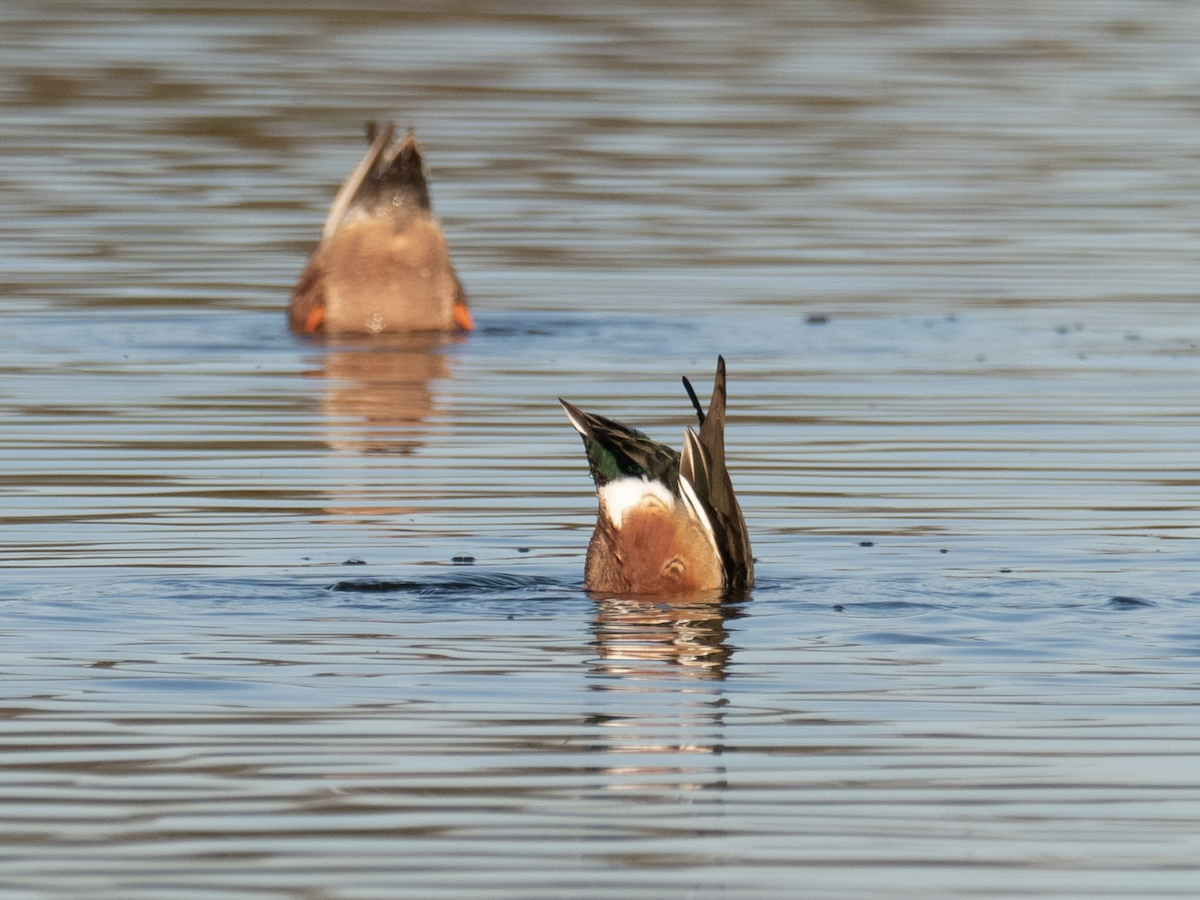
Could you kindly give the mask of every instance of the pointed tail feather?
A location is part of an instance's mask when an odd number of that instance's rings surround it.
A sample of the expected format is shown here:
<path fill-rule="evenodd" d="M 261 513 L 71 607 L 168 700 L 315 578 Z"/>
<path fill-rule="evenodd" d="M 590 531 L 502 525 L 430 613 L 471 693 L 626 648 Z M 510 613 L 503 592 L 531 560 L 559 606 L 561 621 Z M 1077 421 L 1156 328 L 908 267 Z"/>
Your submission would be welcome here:
<path fill-rule="evenodd" d="M 343 183 L 333 201 L 322 232 L 322 240 L 327 239 L 333 234 L 369 175 L 373 172 L 379 159 L 392 140 L 395 130 L 395 124 L 390 124 L 381 131 L 376 131 L 376 123 L 368 122 L 367 129 L 370 145 L 363 158 Z"/>
<path fill-rule="evenodd" d="M 753 557 L 745 521 L 736 498 L 726 464 L 724 434 L 727 396 L 725 360 L 719 355 L 712 396 L 698 435 L 692 439 L 703 452 L 693 451 L 681 465 L 681 471 L 697 488 L 697 493 L 710 507 L 726 572 L 728 587 L 747 587 L 753 585 Z"/>

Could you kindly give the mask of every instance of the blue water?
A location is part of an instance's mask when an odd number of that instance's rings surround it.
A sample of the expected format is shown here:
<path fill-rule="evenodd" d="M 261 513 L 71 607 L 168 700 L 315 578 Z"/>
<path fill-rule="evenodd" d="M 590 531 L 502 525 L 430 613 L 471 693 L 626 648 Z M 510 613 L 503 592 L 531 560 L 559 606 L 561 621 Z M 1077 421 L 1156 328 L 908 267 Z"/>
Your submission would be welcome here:
<path fill-rule="evenodd" d="M 1175 3 L 783 4 L 746 5 L 559 5 L 520 13 L 486 3 L 433 9 L 16 4 L 0 11 L 0 177 L 8 214 L 0 223 L 0 294 L 7 338 L 0 364 L 0 893 L 5 899 L 348 898 L 1191 898 L 1200 874 L 1198 601 L 1200 323 L 1195 316 L 1197 11 Z M 580 445 L 555 400 L 561 396 L 677 445 L 692 416 L 679 376 L 706 384 L 720 352 L 729 360 L 729 460 L 758 560 L 752 597 L 722 604 L 591 598 L 580 587 L 595 503 Z M 361 122 L 378 116 L 416 126 L 429 159 L 433 196 L 479 327 L 466 339 L 312 342 L 287 333 L 283 309 L 337 186 L 362 153 Z"/>

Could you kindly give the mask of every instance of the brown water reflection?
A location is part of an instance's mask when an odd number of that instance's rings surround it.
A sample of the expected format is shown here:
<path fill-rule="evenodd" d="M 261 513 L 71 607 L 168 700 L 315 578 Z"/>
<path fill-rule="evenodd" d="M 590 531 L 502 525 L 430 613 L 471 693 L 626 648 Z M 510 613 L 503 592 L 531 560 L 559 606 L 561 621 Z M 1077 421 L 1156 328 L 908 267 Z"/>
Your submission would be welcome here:
<path fill-rule="evenodd" d="M 412 454 L 424 445 L 430 417 L 438 413 L 438 385 L 451 377 L 444 349 L 451 343 L 465 339 L 435 333 L 348 340 L 330 339 L 322 348 L 319 369 L 311 374 L 320 380 L 319 391 L 324 422 L 323 438 L 331 449 L 364 453 Z"/>
<path fill-rule="evenodd" d="M 638 677 L 662 677 L 667 674 L 700 679 L 723 679 L 732 653 L 726 619 L 741 616 L 740 607 L 727 603 L 719 592 L 709 592 L 701 595 L 669 598 L 646 596 L 594 596 L 596 611 L 593 627 L 599 658 L 595 664 L 596 673 Z"/>

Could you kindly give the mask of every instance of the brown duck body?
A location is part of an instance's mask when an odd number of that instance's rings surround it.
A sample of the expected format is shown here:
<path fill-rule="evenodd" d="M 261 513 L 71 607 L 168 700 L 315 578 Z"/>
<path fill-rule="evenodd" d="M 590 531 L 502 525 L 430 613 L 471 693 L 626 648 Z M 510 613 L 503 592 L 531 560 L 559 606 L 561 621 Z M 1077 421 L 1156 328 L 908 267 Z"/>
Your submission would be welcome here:
<path fill-rule="evenodd" d="M 596 526 L 589 544 L 585 565 L 585 588 L 597 592 L 668 594 L 715 590 L 725 586 L 725 578 L 719 552 L 704 524 L 682 498 L 654 490 L 652 481 L 618 489 L 629 493 L 619 499 L 617 491 L 598 491 L 600 503 Z"/>
<path fill-rule="evenodd" d="M 651 440 L 639 431 L 597 415 L 585 413 L 565 401 L 560 401 L 583 440 L 599 501 L 597 523 L 588 548 L 584 579 L 585 589 L 598 592 L 671 594 L 713 590 L 742 590 L 753 585 L 753 559 L 744 520 L 729 478 L 724 452 L 724 428 L 726 397 L 724 360 L 719 358 L 713 393 L 707 413 L 697 410 L 701 420 L 699 435 L 687 428 L 682 454 Z"/>
<path fill-rule="evenodd" d="M 432 212 L 423 160 L 415 136 L 409 133 L 402 142 L 393 142 L 394 125 L 376 133 L 373 122 L 367 127 L 371 147 L 340 189 L 327 218 L 321 240 L 296 284 L 289 308 L 289 323 L 294 330 L 307 333 L 366 333 L 470 330 L 473 326 L 462 287 L 453 267 L 444 233 Z"/>

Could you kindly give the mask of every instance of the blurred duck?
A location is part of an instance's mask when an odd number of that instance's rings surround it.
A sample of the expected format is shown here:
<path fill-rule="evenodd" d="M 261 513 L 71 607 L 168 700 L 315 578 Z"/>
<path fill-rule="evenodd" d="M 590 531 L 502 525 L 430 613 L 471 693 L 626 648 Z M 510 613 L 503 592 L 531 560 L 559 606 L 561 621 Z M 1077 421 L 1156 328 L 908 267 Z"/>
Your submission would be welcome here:
<path fill-rule="evenodd" d="M 587 413 L 560 399 L 571 423 L 582 437 L 599 501 L 597 523 L 586 554 L 584 586 L 589 591 L 619 593 L 684 593 L 719 589 L 738 590 L 753 586 L 753 559 L 745 523 L 725 464 L 724 437 L 726 398 L 726 363 L 719 356 L 713 392 L 707 412 L 703 410 L 688 379 L 682 379 L 700 420 L 699 434 L 687 427 L 682 454 L 650 439 L 641 432 L 601 416 Z"/>
<path fill-rule="evenodd" d="M 473 324 L 461 284 L 450 260 L 446 239 L 431 207 L 423 159 L 415 135 L 410 131 L 402 141 L 394 141 L 394 123 L 379 131 L 373 122 L 367 124 L 368 151 L 338 192 L 327 217 L 321 239 L 294 289 L 289 308 L 289 323 L 294 330 L 306 333 L 363 333 L 472 330 Z"/>

